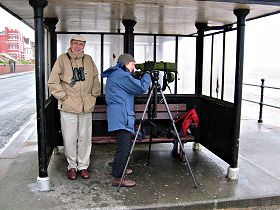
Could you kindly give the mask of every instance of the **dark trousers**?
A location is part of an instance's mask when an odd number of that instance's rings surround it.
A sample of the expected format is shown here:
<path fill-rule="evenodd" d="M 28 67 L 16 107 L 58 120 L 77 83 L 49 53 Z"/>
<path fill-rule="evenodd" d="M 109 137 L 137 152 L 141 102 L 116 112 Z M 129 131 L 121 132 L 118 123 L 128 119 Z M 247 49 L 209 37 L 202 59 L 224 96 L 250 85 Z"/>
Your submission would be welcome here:
<path fill-rule="evenodd" d="M 116 132 L 117 146 L 116 150 L 113 164 L 112 169 L 112 176 L 115 178 L 121 178 L 122 176 L 123 171 L 125 167 L 127 160 L 132 144 L 131 145 L 132 136 L 131 132 L 130 132 L 126 130 L 119 130 L 117 131 Z"/>

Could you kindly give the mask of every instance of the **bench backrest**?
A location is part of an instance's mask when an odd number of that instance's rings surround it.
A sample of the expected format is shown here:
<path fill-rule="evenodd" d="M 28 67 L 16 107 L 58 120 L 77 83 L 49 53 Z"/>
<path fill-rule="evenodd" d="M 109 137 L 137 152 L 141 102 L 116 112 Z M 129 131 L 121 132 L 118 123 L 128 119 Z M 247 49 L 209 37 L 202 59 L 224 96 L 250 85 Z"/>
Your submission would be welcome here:
<path fill-rule="evenodd" d="M 97 144 L 108 143 L 115 143 L 116 141 L 115 136 L 107 132 L 107 122 L 106 105 L 96 105 L 93 114 L 93 130 L 94 128 L 93 137 L 93 143 Z M 154 136 L 159 131 L 167 127 L 171 123 L 168 123 L 169 117 L 168 113 L 166 109 L 165 104 L 157 104 L 157 110 L 156 125 L 153 129 L 153 138 L 152 143 L 158 143 L 173 142 L 175 138 Z M 187 108 L 186 104 L 167 104 L 174 120 L 177 119 L 187 112 Z M 142 117 L 146 104 L 136 104 L 135 109 L 136 118 L 138 121 Z M 189 135 L 180 139 L 183 141 L 194 141 L 194 137 Z M 146 137 L 140 141 L 143 143 L 146 143 L 150 141 L 150 139 Z M 144 124 L 143 127 L 150 126 Z M 147 118 L 147 113 L 144 117 Z M 150 136 L 148 133 L 146 135 Z"/>
<path fill-rule="evenodd" d="M 184 114 L 187 110 L 186 104 L 168 104 L 169 109 L 174 120 L 178 119 L 178 118 Z M 93 120 L 107 120 L 107 116 L 106 111 L 107 106 L 105 105 L 96 105 L 93 114 Z M 169 117 L 165 104 L 157 104 L 157 114 L 156 119 L 169 119 Z M 141 119 L 142 116 L 146 105 L 144 104 L 136 104 L 135 107 L 135 111 L 136 119 Z M 147 116 L 147 114 L 148 110 L 145 115 L 145 119 L 149 118 Z"/>

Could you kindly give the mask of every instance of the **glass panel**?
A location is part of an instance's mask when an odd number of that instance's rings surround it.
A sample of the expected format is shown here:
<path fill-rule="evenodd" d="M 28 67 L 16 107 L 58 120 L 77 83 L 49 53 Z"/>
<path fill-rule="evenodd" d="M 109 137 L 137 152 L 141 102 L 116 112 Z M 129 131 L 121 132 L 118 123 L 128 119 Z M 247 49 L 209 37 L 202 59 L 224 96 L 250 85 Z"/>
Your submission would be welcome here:
<path fill-rule="evenodd" d="M 104 61 L 103 59 L 104 65 L 104 69 L 102 70 L 105 70 L 110 67 L 115 65 L 118 58 L 123 52 L 123 48 L 124 44 L 123 39 L 123 35 L 104 35 Z"/>
<path fill-rule="evenodd" d="M 61 55 L 63 53 L 67 52 L 67 51 L 70 46 L 70 40 L 73 35 L 74 34 L 57 34 L 57 56 Z"/>
<path fill-rule="evenodd" d="M 119 56 L 120 55 L 122 54 L 124 50 L 123 49 L 124 43 L 123 39 L 123 35 L 104 35 L 104 57 L 103 64 L 104 68 L 103 71 L 104 71 L 110 67 L 115 66 L 116 63 Z M 103 79 L 103 93 L 105 93 L 106 79 Z"/>
<path fill-rule="evenodd" d="M 161 61 L 166 62 L 175 62 L 175 37 L 173 36 L 158 36 L 156 39 L 156 61 L 159 62 Z M 169 84 L 169 88 L 166 88 L 166 90 L 162 92 L 165 94 L 169 94 L 174 93 L 174 88 L 175 82 Z M 159 82 L 161 85 L 162 87 L 163 83 L 163 78 L 164 72 L 162 71 L 160 71 L 159 78 Z M 170 87 L 170 91 L 169 89 Z"/>
<path fill-rule="evenodd" d="M 219 34 L 214 36 L 214 40 L 213 59 L 212 80 L 212 97 L 221 99 L 221 93 L 222 75 L 222 71 L 223 53 L 223 34 Z"/>
<path fill-rule="evenodd" d="M 236 56 L 236 31 L 232 31 L 226 33 L 225 60 L 225 65 L 224 84 L 224 98 L 223 98 L 225 101 L 234 102 L 234 94 L 235 80 L 235 76 Z"/>
<path fill-rule="evenodd" d="M 204 38 L 204 42 L 203 59 L 203 70 L 202 87 L 202 94 L 208 96 L 210 96 L 210 87 L 211 69 L 211 54 L 212 40 L 212 36 L 208 36 Z"/>
<path fill-rule="evenodd" d="M 139 36 L 135 36 L 134 41 L 134 57 L 136 62 L 139 63 L 143 63 L 146 61 L 153 61 L 153 57 L 154 57 L 153 53 L 154 43 L 154 37 L 152 36 L 143 36 L 137 35 Z"/>
<path fill-rule="evenodd" d="M 166 62 L 175 62 L 175 37 L 173 36 L 157 36 L 156 41 L 156 60 L 157 62 L 161 61 Z"/>
<path fill-rule="evenodd" d="M 194 94 L 195 92 L 195 73 L 196 53 L 195 55 L 196 49 L 196 38 L 192 37 L 179 37 L 178 42 L 178 61 L 177 68 L 178 72 L 177 91 L 178 94 Z"/>

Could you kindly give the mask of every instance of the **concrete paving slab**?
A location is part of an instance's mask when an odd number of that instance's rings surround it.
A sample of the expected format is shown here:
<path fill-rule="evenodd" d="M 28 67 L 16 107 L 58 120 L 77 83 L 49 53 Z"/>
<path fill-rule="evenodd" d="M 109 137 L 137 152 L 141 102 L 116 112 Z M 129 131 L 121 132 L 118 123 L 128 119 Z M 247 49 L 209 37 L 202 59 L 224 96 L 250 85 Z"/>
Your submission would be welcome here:
<path fill-rule="evenodd" d="M 148 145 L 137 144 L 131 158 L 129 166 L 134 173 L 128 176 L 138 184 L 133 188 L 122 188 L 118 193 L 116 187 L 111 186 L 111 163 L 113 159 L 115 145 L 93 145 L 90 168 L 91 178 L 85 181 L 80 177 L 73 181 L 68 180 L 66 174 L 67 163 L 63 154 L 52 155 L 48 171 L 52 190 L 48 192 L 37 192 L 36 179 L 38 175 L 38 157 L 36 143 L 36 133 L 32 132 L 21 145 L 21 150 L 7 163 L 0 158 L 1 169 L 6 163 L 6 173 L 0 173 L 0 209 L 135 209 L 246 209 L 263 210 L 280 209 L 280 183 L 278 162 L 280 147 L 280 131 L 278 126 L 259 125 L 251 120 L 242 121 L 240 145 L 239 166 L 240 172 L 238 181 L 231 181 L 226 178 L 228 164 L 224 162 L 203 147 L 201 151 L 193 151 L 191 143 L 186 144 L 187 156 L 198 185 L 196 189 L 186 164 L 169 155 L 173 144 L 153 144 L 150 163 L 147 167 Z"/>

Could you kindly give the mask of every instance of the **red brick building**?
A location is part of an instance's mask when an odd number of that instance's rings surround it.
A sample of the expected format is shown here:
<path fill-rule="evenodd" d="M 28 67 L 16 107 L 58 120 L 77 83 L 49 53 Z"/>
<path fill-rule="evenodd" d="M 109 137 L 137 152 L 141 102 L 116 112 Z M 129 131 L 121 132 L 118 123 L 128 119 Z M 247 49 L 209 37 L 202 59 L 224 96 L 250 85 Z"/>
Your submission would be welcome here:
<path fill-rule="evenodd" d="M 20 31 L 16 29 L 11 29 L 7 27 L 5 27 L 5 30 L 0 32 L 0 53 L 4 53 L 9 55 L 15 59 L 18 60 L 24 60 L 25 58 L 24 39 L 24 37 Z"/>

